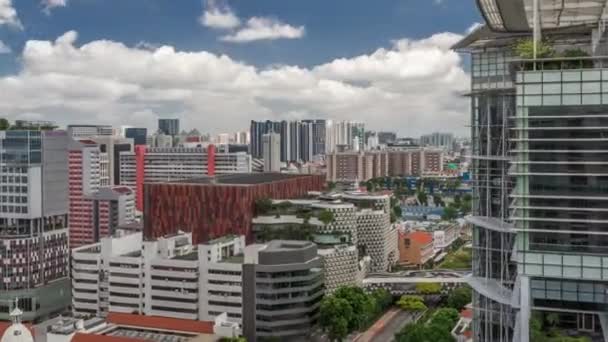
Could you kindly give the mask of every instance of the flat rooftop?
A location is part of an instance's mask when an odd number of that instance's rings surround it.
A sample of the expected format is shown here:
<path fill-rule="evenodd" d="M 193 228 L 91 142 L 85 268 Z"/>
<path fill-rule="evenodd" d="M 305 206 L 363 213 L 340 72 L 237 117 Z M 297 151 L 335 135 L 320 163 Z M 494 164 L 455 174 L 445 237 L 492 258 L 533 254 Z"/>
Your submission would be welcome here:
<path fill-rule="evenodd" d="M 205 177 L 183 180 L 168 182 L 171 183 L 197 184 L 214 185 L 251 185 L 269 183 L 292 179 L 312 177 L 312 175 L 286 174 L 282 173 L 241 173 L 239 174 L 234 174 L 218 175 L 211 177 Z"/>
<path fill-rule="evenodd" d="M 176 256 L 171 259 L 178 260 L 187 260 L 191 261 L 194 260 L 198 260 L 198 252 L 196 251 L 192 251 L 192 252 L 185 254 Z"/>
<path fill-rule="evenodd" d="M 242 254 L 237 254 L 223 259 L 219 262 L 222 263 L 242 264 L 244 261 L 244 255 Z"/>

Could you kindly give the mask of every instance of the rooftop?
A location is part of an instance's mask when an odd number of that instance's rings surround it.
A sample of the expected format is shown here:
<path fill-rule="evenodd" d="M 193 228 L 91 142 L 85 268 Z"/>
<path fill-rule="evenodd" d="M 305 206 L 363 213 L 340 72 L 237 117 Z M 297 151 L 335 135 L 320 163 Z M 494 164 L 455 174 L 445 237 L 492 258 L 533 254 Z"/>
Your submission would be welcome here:
<path fill-rule="evenodd" d="M 174 256 L 172 259 L 177 260 L 187 260 L 191 261 L 194 260 L 198 260 L 198 253 L 197 251 L 193 251 L 186 254 Z"/>
<path fill-rule="evenodd" d="M 282 251 L 286 251 L 305 248 L 313 244 L 312 242 L 308 241 L 284 240 L 273 240 L 265 244 L 268 246 L 263 250 L 266 252 Z"/>
<path fill-rule="evenodd" d="M 307 178 L 312 176 L 310 175 L 286 174 L 282 173 L 243 173 L 239 174 L 230 174 L 199 178 L 176 181 L 170 183 L 198 184 L 211 185 L 251 185 L 269 183 L 299 178 Z"/>
<path fill-rule="evenodd" d="M 207 242 L 206 245 L 212 245 L 216 244 L 232 242 L 233 240 L 239 238 L 237 237 L 239 236 L 230 234 L 231 235 L 227 235 L 214 239 L 213 239 Z"/>
<path fill-rule="evenodd" d="M 244 261 L 244 255 L 242 254 L 237 254 L 223 259 L 219 262 L 223 263 L 242 264 Z"/>
<path fill-rule="evenodd" d="M 427 232 L 420 231 L 416 231 L 407 234 L 406 237 L 420 244 L 425 245 L 429 244 L 433 242 L 433 235 Z"/>

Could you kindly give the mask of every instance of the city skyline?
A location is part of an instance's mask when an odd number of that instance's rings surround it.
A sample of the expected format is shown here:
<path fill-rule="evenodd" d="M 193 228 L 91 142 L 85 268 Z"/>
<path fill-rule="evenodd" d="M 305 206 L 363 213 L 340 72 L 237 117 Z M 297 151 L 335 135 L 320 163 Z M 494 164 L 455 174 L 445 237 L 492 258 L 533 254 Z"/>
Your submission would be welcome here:
<path fill-rule="evenodd" d="M 171 35 L 158 41 L 137 29 L 128 34 L 100 28 L 100 24 L 82 22 L 94 11 L 108 10 L 95 2 L 70 1 L 45 3 L 66 5 L 47 8 L 36 1 L 1 1 L 15 13 L 0 20 L 0 38 L 5 53 L 0 54 L 0 86 L 6 90 L 0 97 L 0 112 L 12 119 L 42 119 L 55 121 L 60 124 L 92 122 L 117 126 L 121 124 L 154 129 L 158 118 L 179 117 L 183 126 L 214 133 L 244 129 L 250 120 L 328 119 L 366 121 L 371 130 L 393 128 L 402 135 L 425 134 L 430 126 L 465 134 L 468 102 L 463 95 L 469 87 L 469 76 L 462 58 L 450 49 L 480 18 L 473 8 L 461 9 L 453 1 L 432 2 L 420 4 L 387 1 L 367 19 L 379 26 L 368 29 L 351 19 L 334 26 L 335 11 L 340 10 L 343 17 L 363 15 L 363 3 L 341 4 L 324 6 L 317 2 L 301 9 L 305 15 L 296 16 L 293 11 L 275 1 L 264 1 L 255 6 L 235 1 L 213 2 L 185 1 L 171 11 L 163 1 L 155 6 L 141 5 L 140 12 L 158 18 L 157 11 L 166 11 L 167 20 L 190 22 L 188 26 L 176 25 Z M 420 27 L 406 23 L 416 19 L 418 12 L 446 17 L 446 24 L 439 26 L 420 23 Z M 232 15 L 241 25 L 228 30 L 223 24 L 203 21 L 217 11 L 226 16 Z M 223 39 L 243 32 L 253 34 L 255 39 L 237 42 Z M 274 35 L 257 37 L 253 25 L 263 31 L 269 24 Z M 390 19 L 395 26 L 390 28 L 383 24 L 389 9 L 394 9 Z M 462 18 L 447 20 L 451 11 L 463 12 Z M 327 33 L 336 31 L 332 40 L 337 47 L 328 47 Z M 135 10 L 137 6 L 126 6 L 120 17 Z M 324 45 L 313 54 L 305 51 L 320 44 Z M 368 38 L 355 42 L 350 36 L 364 35 Z M 119 28 L 131 27 L 121 21 L 114 24 Z M 356 49 L 349 48 L 342 40 L 358 45 Z M 147 18 L 133 26 L 151 24 Z M 40 101 L 30 101 L 33 91 Z M 294 56 L 292 50 L 301 51 L 302 57 Z M 256 51 L 255 57 L 243 50 Z"/>

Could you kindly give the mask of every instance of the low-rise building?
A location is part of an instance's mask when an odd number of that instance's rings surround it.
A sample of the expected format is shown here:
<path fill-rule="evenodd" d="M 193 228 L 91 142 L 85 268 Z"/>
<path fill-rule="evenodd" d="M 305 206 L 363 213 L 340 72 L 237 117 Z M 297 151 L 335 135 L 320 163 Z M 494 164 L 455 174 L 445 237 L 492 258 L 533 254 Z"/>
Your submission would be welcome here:
<path fill-rule="evenodd" d="M 461 225 L 457 222 L 449 222 L 443 221 L 429 227 L 429 229 L 433 234 L 434 245 L 434 249 L 436 253 L 443 251 L 449 248 L 460 236 L 461 229 Z"/>
<path fill-rule="evenodd" d="M 221 317 L 221 326 L 243 326 L 248 332 L 248 341 L 253 336 L 306 336 L 316 318 L 317 309 L 324 291 L 323 282 L 322 260 L 317 254 L 317 247 L 313 242 L 273 240 L 267 243 L 245 246 L 245 236 L 225 236 L 200 245 L 192 245 L 192 234 L 180 233 L 153 240 L 143 240 L 141 231 L 119 237 L 105 238 L 99 243 L 74 249 L 72 253 L 72 274 L 73 308 L 75 316 L 97 316 L 106 317 L 119 313 L 169 318 L 178 320 L 214 322 Z M 244 317 L 254 320 L 247 322 Z"/>
<path fill-rule="evenodd" d="M 399 233 L 398 249 L 399 247 L 399 259 L 400 263 L 409 265 L 422 266 L 432 259 L 434 255 L 433 236 L 431 233 L 422 231 L 404 232 L 403 231 Z"/>

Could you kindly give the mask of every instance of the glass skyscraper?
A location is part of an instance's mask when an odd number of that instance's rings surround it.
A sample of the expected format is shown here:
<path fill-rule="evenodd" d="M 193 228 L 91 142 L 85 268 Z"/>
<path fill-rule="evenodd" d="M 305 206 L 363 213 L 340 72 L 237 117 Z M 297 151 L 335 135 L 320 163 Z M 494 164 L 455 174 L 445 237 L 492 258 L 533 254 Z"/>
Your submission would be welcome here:
<path fill-rule="evenodd" d="M 474 290 L 474 313 L 473 328 L 475 341 L 533 341 L 540 335 L 587 336 L 593 341 L 608 341 L 608 57 L 602 57 L 606 51 L 606 27 L 603 23 L 606 1 L 583 2 L 571 0 L 557 1 L 541 0 L 535 12 L 531 1 L 479 0 L 478 4 L 487 24 L 472 32 L 454 47 L 458 51 L 471 53 L 471 89 L 474 197 L 473 216 L 469 220 L 473 225 L 473 274 L 468 280 Z M 520 46 L 531 43 L 534 19 L 544 34 L 538 45 L 549 46 L 542 57 L 534 59 Z"/>

